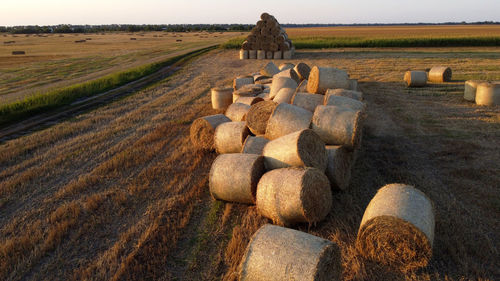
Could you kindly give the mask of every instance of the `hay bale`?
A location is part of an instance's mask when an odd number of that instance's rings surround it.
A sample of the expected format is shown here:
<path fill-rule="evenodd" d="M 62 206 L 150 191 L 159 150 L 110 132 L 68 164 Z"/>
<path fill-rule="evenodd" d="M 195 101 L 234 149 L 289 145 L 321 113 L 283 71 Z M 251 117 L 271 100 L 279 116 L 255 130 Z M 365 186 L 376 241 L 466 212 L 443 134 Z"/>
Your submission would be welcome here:
<path fill-rule="evenodd" d="M 27 53 L 24 51 L 12 51 L 12 55 L 24 55 Z"/>
<path fill-rule="evenodd" d="M 257 84 L 264 85 L 271 84 L 273 80 L 272 78 L 268 78 L 264 79 L 261 79 L 255 82 Z"/>
<path fill-rule="evenodd" d="M 254 79 L 253 76 L 237 76 L 233 81 L 233 86 L 234 90 L 236 90 L 240 89 L 243 85 L 252 84 L 254 83 Z"/>
<path fill-rule="evenodd" d="M 279 104 L 280 103 L 286 103 L 290 104 L 294 95 L 296 90 L 291 88 L 282 88 L 274 98 L 273 101 Z"/>
<path fill-rule="evenodd" d="M 485 82 L 487 81 L 481 80 L 469 80 L 465 82 L 464 95 L 464 99 L 468 101 L 475 102 L 475 101 L 477 86 L 477 85 Z"/>
<path fill-rule="evenodd" d="M 221 154 L 230 153 L 240 153 L 245 139 L 250 133 L 244 121 L 239 122 L 228 122 L 221 124 L 216 128 L 214 136 L 214 142 L 215 148 L 217 153 Z"/>
<path fill-rule="evenodd" d="M 291 88 L 296 89 L 298 85 L 297 85 L 296 81 L 290 78 L 286 77 L 276 77 L 272 79 L 270 94 L 270 98 L 272 98 L 273 99 L 282 88 Z"/>
<path fill-rule="evenodd" d="M 335 190 L 346 190 L 349 185 L 351 176 L 351 172 L 354 161 L 354 153 L 347 150 L 345 147 L 341 146 L 328 145 L 325 147 L 327 155 L 327 165 L 325 173 L 330 182 L 331 188 Z"/>
<path fill-rule="evenodd" d="M 280 72 L 285 70 L 294 68 L 295 66 L 294 64 L 290 63 L 283 63 L 281 64 L 280 64 L 279 68 Z"/>
<path fill-rule="evenodd" d="M 283 59 L 288 59 L 288 60 L 292 59 L 292 51 L 290 50 L 284 50 L 283 53 Z"/>
<path fill-rule="evenodd" d="M 296 92 L 307 92 L 307 88 L 308 80 L 304 80 L 302 81 L 301 81 L 296 90 Z"/>
<path fill-rule="evenodd" d="M 266 51 L 264 50 L 257 50 L 257 59 L 266 59 Z"/>
<path fill-rule="evenodd" d="M 407 71 L 404 76 L 404 80 L 408 88 L 409 87 L 421 87 L 426 85 L 427 83 L 427 73 L 424 71 Z"/>
<path fill-rule="evenodd" d="M 368 258 L 385 264 L 409 269 L 413 269 L 426 266 L 432 255 L 432 250 L 434 235 L 435 221 L 433 208 L 431 200 L 422 192 L 412 186 L 403 184 L 390 184 L 381 188 L 370 202 L 363 216 L 358 233 L 356 244 L 361 254 Z"/>
<path fill-rule="evenodd" d="M 246 123 L 251 132 L 256 135 L 265 135 L 266 131 L 267 124 L 270 117 L 277 105 L 274 101 L 263 101 L 265 102 L 260 102 L 256 104 L 252 105 L 246 116 Z"/>
<path fill-rule="evenodd" d="M 347 90 L 343 89 L 328 89 L 325 94 L 325 100 L 327 100 L 328 99 L 330 95 L 347 97 L 353 99 L 360 101 L 364 100 L 363 99 L 363 93 L 358 91 Z"/>
<path fill-rule="evenodd" d="M 366 104 L 358 100 L 343 96 L 329 95 L 325 95 L 325 98 L 324 105 L 330 105 L 344 107 L 349 108 L 355 111 L 360 111 L 364 112 L 366 108 Z"/>
<path fill-rule="evenodd" d="M 298 75 L 293 68 L 289 68 L 291 69 L 288 69 L 281 71 L 273 76 L 273 79 L 279 77 L 285 77 L 293 79 L 297 84 L 297 86 L 299 82 L 300 84 L 300 79 Z"/>
<path fill-rule="evenodd" d="M 255 136 L 248 136 L 243 144 L 242 153 L 247 153 L 261 155 L 265 145 L 269 142 L 269 140 L 263 137 Z"/>
<path fill-rule="evenodd" d="M 273 59 L 274 52 L 272 51 L 266 51 L 266 59 Z"/>
<path fill-rule="evenodd" d="M 257 50 L 249 50 L 249 59 L 257 59 Z"/>
<path fill-rule="evenodd" d="M 231 88 L 216 87 L 211 89 L 211 96 L 212 108 L 215 109 L 221 109 L 225 110 L 228 106 L 232 104 L 233 100 L 232 102 L 233 92 L 232 94 L 233 89 Z"/>
<path fill-rule="evenodd" d="M 312 113 L 302 108 L 292 105 L 284 103 L 281 103 L 274 109 L 267 123 L 265 134 L 266 138 L 272 140 L 294 132 L 299 131 L 306 129 L 310 127 L 312 117 Z"/>
<path fill-rule="evenodd" d="M 314 94 L 302 92 L 296 92 L 292 100 L 292 104 L 296 106 L 298 106 L 307 110 L 313 113 L 317 105 L 323 105 L 324 101 L 324 95 Z"/>
<path fill-rule="evenodd" d="M 349 87 L 348 85 L 348 90 L 357 91 L 358 91 L 358 83 L 357 79 L 348 79 Z"/>
<path fill-rule="evenodd" d="M 265 101 L 264 100 L 264 99 L 260 97 L 256 96 L 258 97 L 240 97 L 234 102 L 238 103 L 242 103 L 250 106 L 259 102 Z"/>
<path fill-rule="evenodd" d="M 275 51 L 273 54 L 273 59 L 282 59 L 282 51 Z"/>
<path fill-rule="evenodd" d="M 355 111 L 344 107 L 319 105 L 316 109 L 312 118 L 311 128 L 315 131 L 326 144 L 333 145 L 343 145 L 351 151 L 357 148 L 361 140 L 362 130 L 362 111 Z"/>
<path fill-rule="evenodd" d="M 253 236 L 250 241 L 238 269 L 240 281 L 261 280 L 340 280 L 342 272 L 341 261 L 341 253 L 338 246 L 330 241 L 299 231 L 274 225 L 266 224 L 259 229 Z"/>
<path fill-rule="evenodd" d="M 237 102 L 232 104 L 226 109 L 225 115 L 229 118 L 234 122 L 245 121 L 246 115 L 250 108 L 250 105 L 242 103 Z"/>
<path fill-rule="evenodd" d="M 229 118 L 222 114 L 215 115 L 207 116 L 196 119 L 192 124 L 190 128 L 190 138 L 192 143 L 195 147 L 200 149 L 211 150 L 215 149 L 214 140 L 215 131 L 218 126 L 223 123 L 232 121 Z"/>
<path fill-rule="evenodd" d="M 264 75 L 268 77 L 271 77 L 280 72 L 279 68 L 272 62 L 270 62 L 266 64 L 263 69 L 260 70 L 260 72 L 263 76 Z"/>
<path fill-rule="evenodd" d="M 294 70 L 297 74 L 300 80 L 301 81 L 306 80 L 310 77 L 309 76 L 311 69 L 307 64 L 300 62 L 294 68 Z"/>
<path fill-rule="evenodd" d="M 269 92 L 264 92 L 260 94 L 256 97 L 259 97 L 263 99 L 264 101 L 268 101 L 271 100 L 269 96 Z"/>
<path fill-rule="evenodd" d="M 247 50 L 241 49 L 240 52 L 240 58 L 241 60 L 248 59 L 249 59 L 249 51 Z"/>
<path fill-rule="evenodd" d="M 347 89 L 349 85 L 348 80 L 348 75 L 346 71 L 334 68 L 326 67 L 320 67 L 314 66 L 311 70 L 308 79 L 307 92 L 312 93 L 319 94 L 323 94 L 329 89 L 333 89 L 338 88 Z"/>
<path fill-rule="evenodd" d="M 451 68 L 443 66 L 435 66 L 430 69 L 428 76 L 428 80 L 431 82 L 439 83 L 452 81 L 451 80 L 452 76 L 452 72 Z"/>
<path fill-rule="evenodd" d="M 215 160 L 212 165 L 209 176 L 209 185 L 210 193 L 214 199 L 232 202 L 251 204 L 255 203 L 256 190 L 258 182 L 265 171 L 263 157 L 255 154 L 249 154 L 233 153 L 231 154 L 220 154 Z"/>
<path fill-rule="evenodd" d="M 299 223 L 315 223 L 324 219 L 331 209 L 332 201 L 332 195 L 328 180 L 323 172 L 315 168 L 292 167 L 292 168 L 275 169 L 264 174 L 258 184 L 257 189 L 256 201 L 257 211 L 262 215 L 272 220 L 274 224 L 283 225 L 293 225 Z"/>
<path fill-rule="evenodd" d="M 486 82 L 484 83 L 480 83 L 477 87 L 476 95 L 475 100 L 477 105 L 485 105 L 487 106 L 500 105 L 500 83 L 496 83 Z"/>
<path fill-rule="evenodd" d="M 264 148 L 262 155 L 265 157 L 265 161 L 266 169 L 269 170 L 290 167 L 313 167 L 325 172 L 327 161 L 324 142 L 320 138 L 315 132 L 309 129 L 303 130 L 289 134 L 268 142 Z"/>

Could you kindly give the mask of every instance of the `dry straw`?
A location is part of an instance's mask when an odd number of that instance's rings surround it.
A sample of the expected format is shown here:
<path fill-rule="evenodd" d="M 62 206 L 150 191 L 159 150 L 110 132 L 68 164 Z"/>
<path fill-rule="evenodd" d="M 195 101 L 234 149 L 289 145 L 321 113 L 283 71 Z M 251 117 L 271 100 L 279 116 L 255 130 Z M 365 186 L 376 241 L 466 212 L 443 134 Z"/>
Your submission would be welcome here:
<path fill-rule="evenodd" d="M 477 88 L 475 100 L 477 105 L 485 105 L 487 106 L 500 105 L 500 83 L 496 83 L 486 82 L 478 85 Z"/>
<path fill-rule="evenodd" d="M 300 62 L 294 67 L 294 71 L 296 72 L 298 76 L 301 81 L 306 80 L 310 77 L 309 76 L 311 69 L 307 64 Z"/>
<path fill-rule="evenodd" d="M 222 114 L 215 115 L 207 116 L 196 119 L 193 123 L 190 128 L 190 139 L 194 146 L 200 149 L 212 150 L 215 149 L 214 140 L 214 136 L 216 128 L 221 124 L 227 122 L 231 121 L 229 118 Z"/>
<path fill-rule="evenodd" d="M 325 98 L 324 105 L 331 105 L 349 108 L 356 111 L 362 111 L 364 112 L 366 108 L 366 104 L 358 100 L 343 96 L 330 95 L 326 95 Z"/>
<path fill-rule="evenodd" d="M 292 100 L 292 104 L 299 107 L 303 108 L 311 112 L 314 112 L 315 108 L 319 105 L 323 105 L 325 96 L 324 95 L 307 93 L 305 92 L 297 92 L 294 96 Z"/>
<path fill-rule="evenodd" d="M 281 65 L 280 63 L 279 70 L 282 71 L 296 67 L 295 66 L 295 65 L 291 63 L 282 63 Z"/>
<path fill-rule="evenodd" d="M 298 85 L 296 81 L 288 77 L 274 77 L 272 80 L 270 92 L 270 98 L 274 98 L 276 96 L 280 89 L 285 88 L 291 88 L 296 89 Z"/>
<path fill-rule="evenodd" d="M 300 84 L 300 79 L 298 75 L 293 68 L 288 68 L 290 69 L 286 69 L 282 71 L 281 71 L 273 76 L 273 78 L 281 77 L 285 77 L 293 79 L 297 84 L 297 86 L 299 82 Z"/>
<path fill-rule="evenodd" d="M 258 182 L 265 171 L 263 157 L 255 154 L 247 154 L 236 153 L 232 154 L 222 154 L 217 157 L 213 163 L 210 171 L 209 180 L 209 187 L 211 195 L 216 199 L 232 202 L 251 204 L 255 203 L 256 190 Z"/>
<path fill-rule="evenodd" d="M 349 88 L 348 75 L 346 71 L 334 68 L 326 67 L 320 67 L 314 66 L 311 70 L 309 75 L 307 87 L 307 91 L 310 93 L 323 94 L 329 89 L 339 88 L 345 89 Z"/>
<path fill-rule="evenodd" d="M 475 102 L 476 92 L 478 84 L 480 84 L 485 82 L 487 81 L 481 80 L 469 80 L 465 82 L 464 95 L 464 99 L 468 101 Z"/>
<path fill-rule="evenodd" d="M 331 209 L 332 203 L 332 196 L 330 186 L 328 180 L 323 172 L 314 168 L 305 168 L 294 167 L 290 168 L 276 169 L 264 174 L 258 184 L 256 199 L 257 211 L 262 215 L 272 220 L 275 224 L 282 225 L 293 225 L 299 223 L 315 223 L 324 219 Z"/>
<path fill-rule="evenodd" d="M 238 103 L 242 103 L 245 104 L 250 105 L 250 106 L 262 101 L 264 101 L 264 99 L 260 97 L 240 97 L 234 102 Z"/>
<path fill-rule="evenodd" d="M 435 66 L 430 69 L 428 76 L 428 80 L 431 82 L 439 83 L 452 81 L 451 80 L 452 76 L 452 72 L 451 68 L 443 66 Z"/>
<path fill-rule="evenodd" d="M 280 69 L 272 62 L 270 62 L 266 64 L 263 69 L 261 69 L 260 73 L 263 75 L 270 77 L 271 77 L 280 72 Z"/>
<path fill-rule="evenodd" d="M 220 125 L 216 128 L 214 138 L 215 148 L 217 152 L 221 154 L 228 153 L 240 153 L 242 149 L 243 142 L 250 133 L 247 126 L 246 126 L 245 122 L 227 122 Z"/>
<path fill-rule="evenodd" d="M 390 184 L 381 188 L 370 202 L 364 213 L 359 230 L 356 243 L 361 253 L 366 257 L 384 264 L 402 268 L 408 270 L 426 266 L 432 255 L 432 248 L 434 236 L 435 221 L 433 208 L 431 200 L 421 191 L 409 185 L 401 184 Z"/>
<path fill-rule="evenodd" d="M 252 76 L 238 76 L 240 77 L 236 77 L 233 81 L 233 86 L 234 90 L 236 90 L 240 89 L 243 85 L 252 84 L 254 83 L 254 80 Z"/>
<path fill-rule="evenodd" d="M 251 132 L 256 135 L 264 135 L 266 132 L 266 128 L 270 117 L 277 105 L 274 101 L 265 101 L 252 105 L 246 116 L 246 123 Z"/>
<path fill-rule="evenodd" d="M 247 50 L 241 49 L 239 55 L 240 55 L 240 59 L 242 60 L 247 59 L 249 59 L 249 51 Z"/>
<path fill-rule="evenodd" d="M 409 87 L 421 87 L 426 85 L 427 83 L 427 73 L 424 71 L 407 71 L 404 76 L 404 80 L 408 88 Z"/>
<path fill-rule="evenodd" d="M 230 119 L 235 122 L 244 121 L 246 120 L 246 115 L 250 108 L 250 105 L 242 103 L 237 102 L 230 105 L 227 109 L 225 113 L 226 116 Z"/>
<path fill-rule="evenodd" d="M 274 110 L 269 118 L 265 132 L 266 138 L 272 140 L 288 134 L 306 129 L 310 127 L 312 117 L 312 113 L 302 108 L 290 104 L 280 103 Z"/>
<path fill-rule="evenodd" d="M 341 190 L 346 190 L 349 185 L 351 176 L 351 172 L 354 160 L 354 153 L 349 151 L 343 146 L 326 145 L 327 159 L 327 167 L 325 173 L 330 182 L 332 189 Z"/>
<path fill-rule="evenodd" d="M 330 241 L 299 231 L 274 225 L 266 224 L 259 229 L 252 237 L 247 247 L 239 267 L 239 281 L 264 280 L 340 280 L 342 272 L 341 261 L 341 253 L 339 247 Z"/>
<path fill-rule="evenodd" d="M 313 116 L 311 127 L 321 138 L 326 144 L 333 145 L 343 145 L 348 149 L 352 151 L 358 147 L 361 140 L 362 118 L 362 111 L 355 111 L 347 108 L 327 105 L 329 106 L 319 105 L 316 109 Z"/>
<path fill-rule="evenodd" d="M 246 153 L 253 154 L 261 155 L 263 151 L 264 147 L 269 141 L 269 140 L 263 137 L 255 136 L 248 136 L 243 144 L 242 153 Z"/>
<path fill-rule="evenodd" d="M 296 90 L 291 88 L 282 88 L 277 94 L 274 98 L 273 101 L 279 104 L 280 103 L 286 103 L 290 104 L 292 99 L 294 95 Z"/>
<path fill-rule="evenodd" d="M 216 87 L 211 89 L 211 96 L 212 108 L 214 109 L 218 109 L 225 110 L 228 106 L 232 104 L 233 90 L 232 88 L 228 88 Z"/>
<path fill-rule="evenodd" d="M 349 90 L 343 89 L 328 89 L 325 94 L 325 99 L 329 99 L 327 98 L 331 95 L 348 97 L 356 100 L 361 101 L 363 100 L 363 93 L 358 91 Z"/>

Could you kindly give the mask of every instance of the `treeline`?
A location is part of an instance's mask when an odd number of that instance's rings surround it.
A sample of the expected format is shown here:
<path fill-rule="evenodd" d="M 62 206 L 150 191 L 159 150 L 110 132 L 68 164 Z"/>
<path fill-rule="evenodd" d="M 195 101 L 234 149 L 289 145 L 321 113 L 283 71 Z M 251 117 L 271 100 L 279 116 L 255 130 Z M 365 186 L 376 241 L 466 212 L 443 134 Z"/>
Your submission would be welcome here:
<path fill-rule="evenodd" d="M 107 25 L 75 25 L 61 24 L 63 25 L 41 26 L 36 25 L 26 26 L 0 26 L 0 32 L 5 32 L 15 34 L 29 34 L 52 33 L 89 33 L 112 32 L 122 31 L 125 32 L 141 32 L 154 31 L 177 32 L 204 31 L 214 32 L 231 31 L 249 31 L 254 25 L 240 24 L 180 24 L 158 25 L 123 25 L 119 24 Z"/>

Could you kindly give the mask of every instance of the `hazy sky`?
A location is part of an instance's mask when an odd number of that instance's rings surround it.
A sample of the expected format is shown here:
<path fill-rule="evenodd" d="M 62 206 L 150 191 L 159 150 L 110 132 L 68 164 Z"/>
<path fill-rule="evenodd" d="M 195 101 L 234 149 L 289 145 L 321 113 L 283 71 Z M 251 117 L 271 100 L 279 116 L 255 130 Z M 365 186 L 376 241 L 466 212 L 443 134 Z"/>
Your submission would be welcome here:
<path fill-rule="evenodd" d="M 47 25 L 67 23 L 72 24 L 110 24 L 114 23 L 133 24 L 211 23 L 255 23 L 261 13 L 265 11 L 275 16 L 280 23 L 378 23 L 472 21 L 500 21 L 500 0 L 389 0 L 376 1 L 366 0 L 251 0 L 244 1 L 230 0 L 214 0 L 210 1 L 194 0 L 51 0 L 0 0 L 0 25 Z"/>

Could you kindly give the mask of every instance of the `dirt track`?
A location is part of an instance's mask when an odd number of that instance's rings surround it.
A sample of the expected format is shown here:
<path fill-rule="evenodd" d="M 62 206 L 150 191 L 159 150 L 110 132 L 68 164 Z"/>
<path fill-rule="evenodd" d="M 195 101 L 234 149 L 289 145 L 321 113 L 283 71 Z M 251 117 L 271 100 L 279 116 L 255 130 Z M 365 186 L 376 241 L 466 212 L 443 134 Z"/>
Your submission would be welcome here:
<path fill-rule="evenodd" d="M 209 88 L 230 83 L 232 76 L 255 72 L 263 65 L 263 61 L 238 61 L 234 51 L 215 51 L 189 65 L 177 75 L 155 87 L 50 128 L 0 145 L 0 279 L 14 280 L 63 279 L 139 279 L 192 280 L 233 279 L 235 267 L 251 233 L 266 220 L 257 215 L 253 207 L 214 202 L 208 195 L 207 175 L 215 154 L 205 154 L 192 150 L 188 136 L 190 124 L 196 117 L 215 113 L 210 107 Z M 359 78 L 368 104 L 368 121 L 349 191 L 334 194 L 334 207 L 326 221 L 312 227 L 302 226 L 297 228 L 336 241 L 343 248 L 344 280 L 361 279 L 377 280 L 424 279 L 498 279 L 500 273 L 495 265 L 498 260 L 500 200 L 498 189 L 500 185 L 500 149 L 500 108 L 477 107 L 461 99 L 463 88 L 459 82 L 408 91 L 399 81 L 406 68 L 423 69 L 439 64 L 451 65 L 456 78 L 486 75 L 500 80 L 499 48 L 482 52 L 443 53 L 430 51 L 409 53 L 400 50 L 388 52 L 300 52 L 297 59 L 312 64 L 336 66 L 347 69 L 353 78 Z M 437 213 L 437 224 L 434 257 L 427 269 L 414 273 L 404 273 L 374 264 L 361 258 L 353 246 L 355 237 L 364 209 L 379 187 L 390 182 L 412 183 L 428 194 L 434 202 Z"/>

